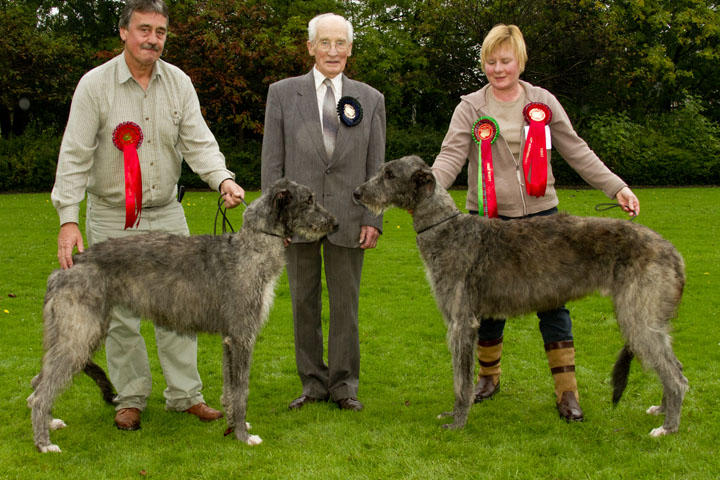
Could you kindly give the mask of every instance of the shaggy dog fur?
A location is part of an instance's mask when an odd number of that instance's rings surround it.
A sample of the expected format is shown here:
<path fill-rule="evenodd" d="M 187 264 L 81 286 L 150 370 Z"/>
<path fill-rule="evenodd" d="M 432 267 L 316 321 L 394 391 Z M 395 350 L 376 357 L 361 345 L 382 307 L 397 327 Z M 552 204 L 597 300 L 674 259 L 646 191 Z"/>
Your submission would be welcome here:
<path fill-rule="evenodd" d="M 314 241 L 338 229 L 337 220 L 315 201 L 309 188 L 287 180 L 280 180 L 246 209 L 242 229 L 234 234 L 218 236 L 203 235 L 187 237 L 158 233 L 109 240 L 95 245 L 74 257 L 74 266 L 67 270 L 57 270 L 50 275 L 43 309 L 45 353 L 41 373 L 31 381 L 35 391 L 27 400 L 32 413 L 35 446 L 42 452 L 60 452 L 59 448 L 50 442 L 49 429 L 65 426 L 62 421 L 52 420 L 51 409 L 56 397 L 78 372 L 84 371 L 99 383 L 106 400 L 112 401 L 112 389 L 102 369 L 92 362 L 92 356 L 107 334 L 110 321 L 109 312 L 116 304 L 129 307 L 157 325 L 182 333 L 208 332 L 222 335 L 224 380 L 222 400 L 229 429 L 237 439 L 251 445 L 260 444 L 260 437 L 248 434 L 245 421 L 251 358 L 257 335 L 269 312 L 273 298 L 275 284 L 285 265 L 284 239 L 296 233 Z"/>
<path fill-rule="evenodd" d="M 525 219 L 510 222 L 460 213 L 447 191 L 437 184 L 430 168 L 419 157 L 405 157 L 385 164 L 377 175 L 354 191 L 354 198 L 378 214 L 393 206 L 411 211 L 419 249 L 434 296 L 446 323 L 453 364 L 455 401 L 450 428 L 464 427 L 473 399 L 474 352 L 480 318 L 501 318 L 550 309 L 597 291 L 612 297 L 618 324 L 626 343 L 615 366 L 613 378 L 615 389 L 613 400 L 618 401 L 626 385 L 630 361 L 634 355 L 657 372 L 663 386 L 662 405 L 648 409 L 648 413 L 666 415 L 663 425 L 653 430 L 650 435 L 657 436 L 678 431 L 682 403 L 688 382 L 670 344 L 669 322 L 676 314 L 685 283 L 683 260 L 673 245 L 646 227 L 624 220 L 577 217 L 563 214 Z"/>

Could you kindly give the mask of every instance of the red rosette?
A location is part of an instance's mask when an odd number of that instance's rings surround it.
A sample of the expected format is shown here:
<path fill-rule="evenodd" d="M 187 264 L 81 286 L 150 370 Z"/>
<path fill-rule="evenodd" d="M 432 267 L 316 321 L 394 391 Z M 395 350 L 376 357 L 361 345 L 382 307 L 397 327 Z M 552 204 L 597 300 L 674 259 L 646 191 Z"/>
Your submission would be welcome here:
<path fill-rule="evenodd" d="M 112 139 L 114 144 L 119 150 L 123 151 L 126 146 L 132 145 L 137 150 L 142 143 L 144 137 L 140 126 L 133 122 L 123 122 L 116 126 L 113 132 Z"/>
<path fill-rule="evenodd" d="M 523 114 L 529 126 L 523 153 L 523 166 L 525 177 L 526 187 L 528 194 L 539 198 L 545 195 L 547 180 L 548 163 L 546 129 L 552 118 L 552 113 L 548 105 L 538 102 L 530 102 L 523 109 Z"/>
<path fill-rule="evenodd" d="M 525 118 L 528 123 L 535 122 L 541 122 L 544 124 L 549 124 L 552 118 L 552 112 L 548 105 L 538 102 L 531 102 L 526 105 L 523 109 L 523 114 Z"/>
<path fill-rule="evenodd" d="M 112 140 L 115 146 L 123 152 L 125 179 L 125 196 L 126 216 L 125 229 L 139 226 L 139 219 L 142 207 L 142 184 L 141 173 L 137 151 L 143 140 L 143 134 L 140 126 L 133 122 L 122 122 L 114 130 L 112 136 Z"/>

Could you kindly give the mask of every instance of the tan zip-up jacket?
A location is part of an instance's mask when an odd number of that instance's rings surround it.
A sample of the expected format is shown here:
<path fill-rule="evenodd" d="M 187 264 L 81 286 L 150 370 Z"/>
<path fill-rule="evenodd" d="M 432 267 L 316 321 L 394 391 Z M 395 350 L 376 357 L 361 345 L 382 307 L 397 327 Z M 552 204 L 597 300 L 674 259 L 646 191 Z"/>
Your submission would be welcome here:
<path fill-rule="evenodd" d="M 454 112 L 440 151 L 432 167 L 436 179 L 445 187 L 449 188 L 468 159 L 468 190 L 466 205 L 467 210 L 478 210 L 478 167 L 479 145 L 473 140 L 472 129 L 475 122 L 480 116 L 491 116 L 487 110 L 486 94 L 489 84 L 477 91 L 461 97 L 461 101 Z M 554 95 L 542 88 L 520 81 L 528 102 L 540 102 L 549 106 L 552 113 L 550 125 L 552 147 L 557 150 L 565 161 L 590 185 L 604 192 L 609 198 L 613 198 L 626 184 L 618 176 L 611 172 L 574 130 L 568 116 Z M 538 198 L 527 195 L 521 159 L 513 157 L 501 130 L 492 148 L 492 155 L 499 215 L 511 217 L 519 217 L 553 208 L 558 205 L 551 165 L 552 153 L 548 150 L 548 181 L 545 196 Z M 520 151 L 524 149 L 523 137 Z"/>

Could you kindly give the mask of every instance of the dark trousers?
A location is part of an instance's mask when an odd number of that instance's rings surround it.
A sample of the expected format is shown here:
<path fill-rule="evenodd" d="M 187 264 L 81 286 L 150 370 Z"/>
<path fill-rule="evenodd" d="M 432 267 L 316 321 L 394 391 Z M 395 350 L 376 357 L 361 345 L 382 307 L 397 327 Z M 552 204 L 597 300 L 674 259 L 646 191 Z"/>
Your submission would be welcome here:
<path fill-rule="evenodd" d="M 569 311 L 564 304 L 558 308 L 551 310 L 537 313 L 539 320 L 539 327 L 545 344 L 556 342 L 573 340 L 572 327 Z M 506 319 L 486 319 L 482 319 L 478 329 L 479 341 L 490 341 L 500 339 L 503 335 Z M 511 217 L 499 216 L 500 219 L 508 221 L 523 218 L 529 218 L 537 216 L 548 216 L 558 213 L 558 208 L 554 208 L 528 215 L 524 217 Z M 477 215 L 478 211 L 471 211 L 468 213 Z"/>
<path fill-rule="evenodd" d="M 334 245 L 326 238 L 319 241 L 308 243 L 292 243 L 287 250 L 287 269 L 294 319 L 296 364 L 303 387 L 303 394 L 316 398 L 331 397 L 335 401 L 358 396 L 360 365 L 359 332 L 358 321 L 359 291 L 364 254 L 364 250 L 357 248 L 346 248 Z M 328 293 L 329 307 L 329 327 L 326 365 L 324 358 L 322 320 L 322 271 L 323 265 Z"/>

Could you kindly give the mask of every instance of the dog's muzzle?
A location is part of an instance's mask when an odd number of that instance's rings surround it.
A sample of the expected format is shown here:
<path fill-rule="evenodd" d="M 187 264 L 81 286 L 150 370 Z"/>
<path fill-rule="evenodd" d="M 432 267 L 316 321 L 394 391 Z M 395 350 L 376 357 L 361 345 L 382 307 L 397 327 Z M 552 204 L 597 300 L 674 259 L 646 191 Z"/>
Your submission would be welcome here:
<path fill-rule="evenodd" d="M 335 233 L 339 230 L 340 226 L 339 222 L 337 220 L 333 220 L 332 229 L 330 233 Z"/>

